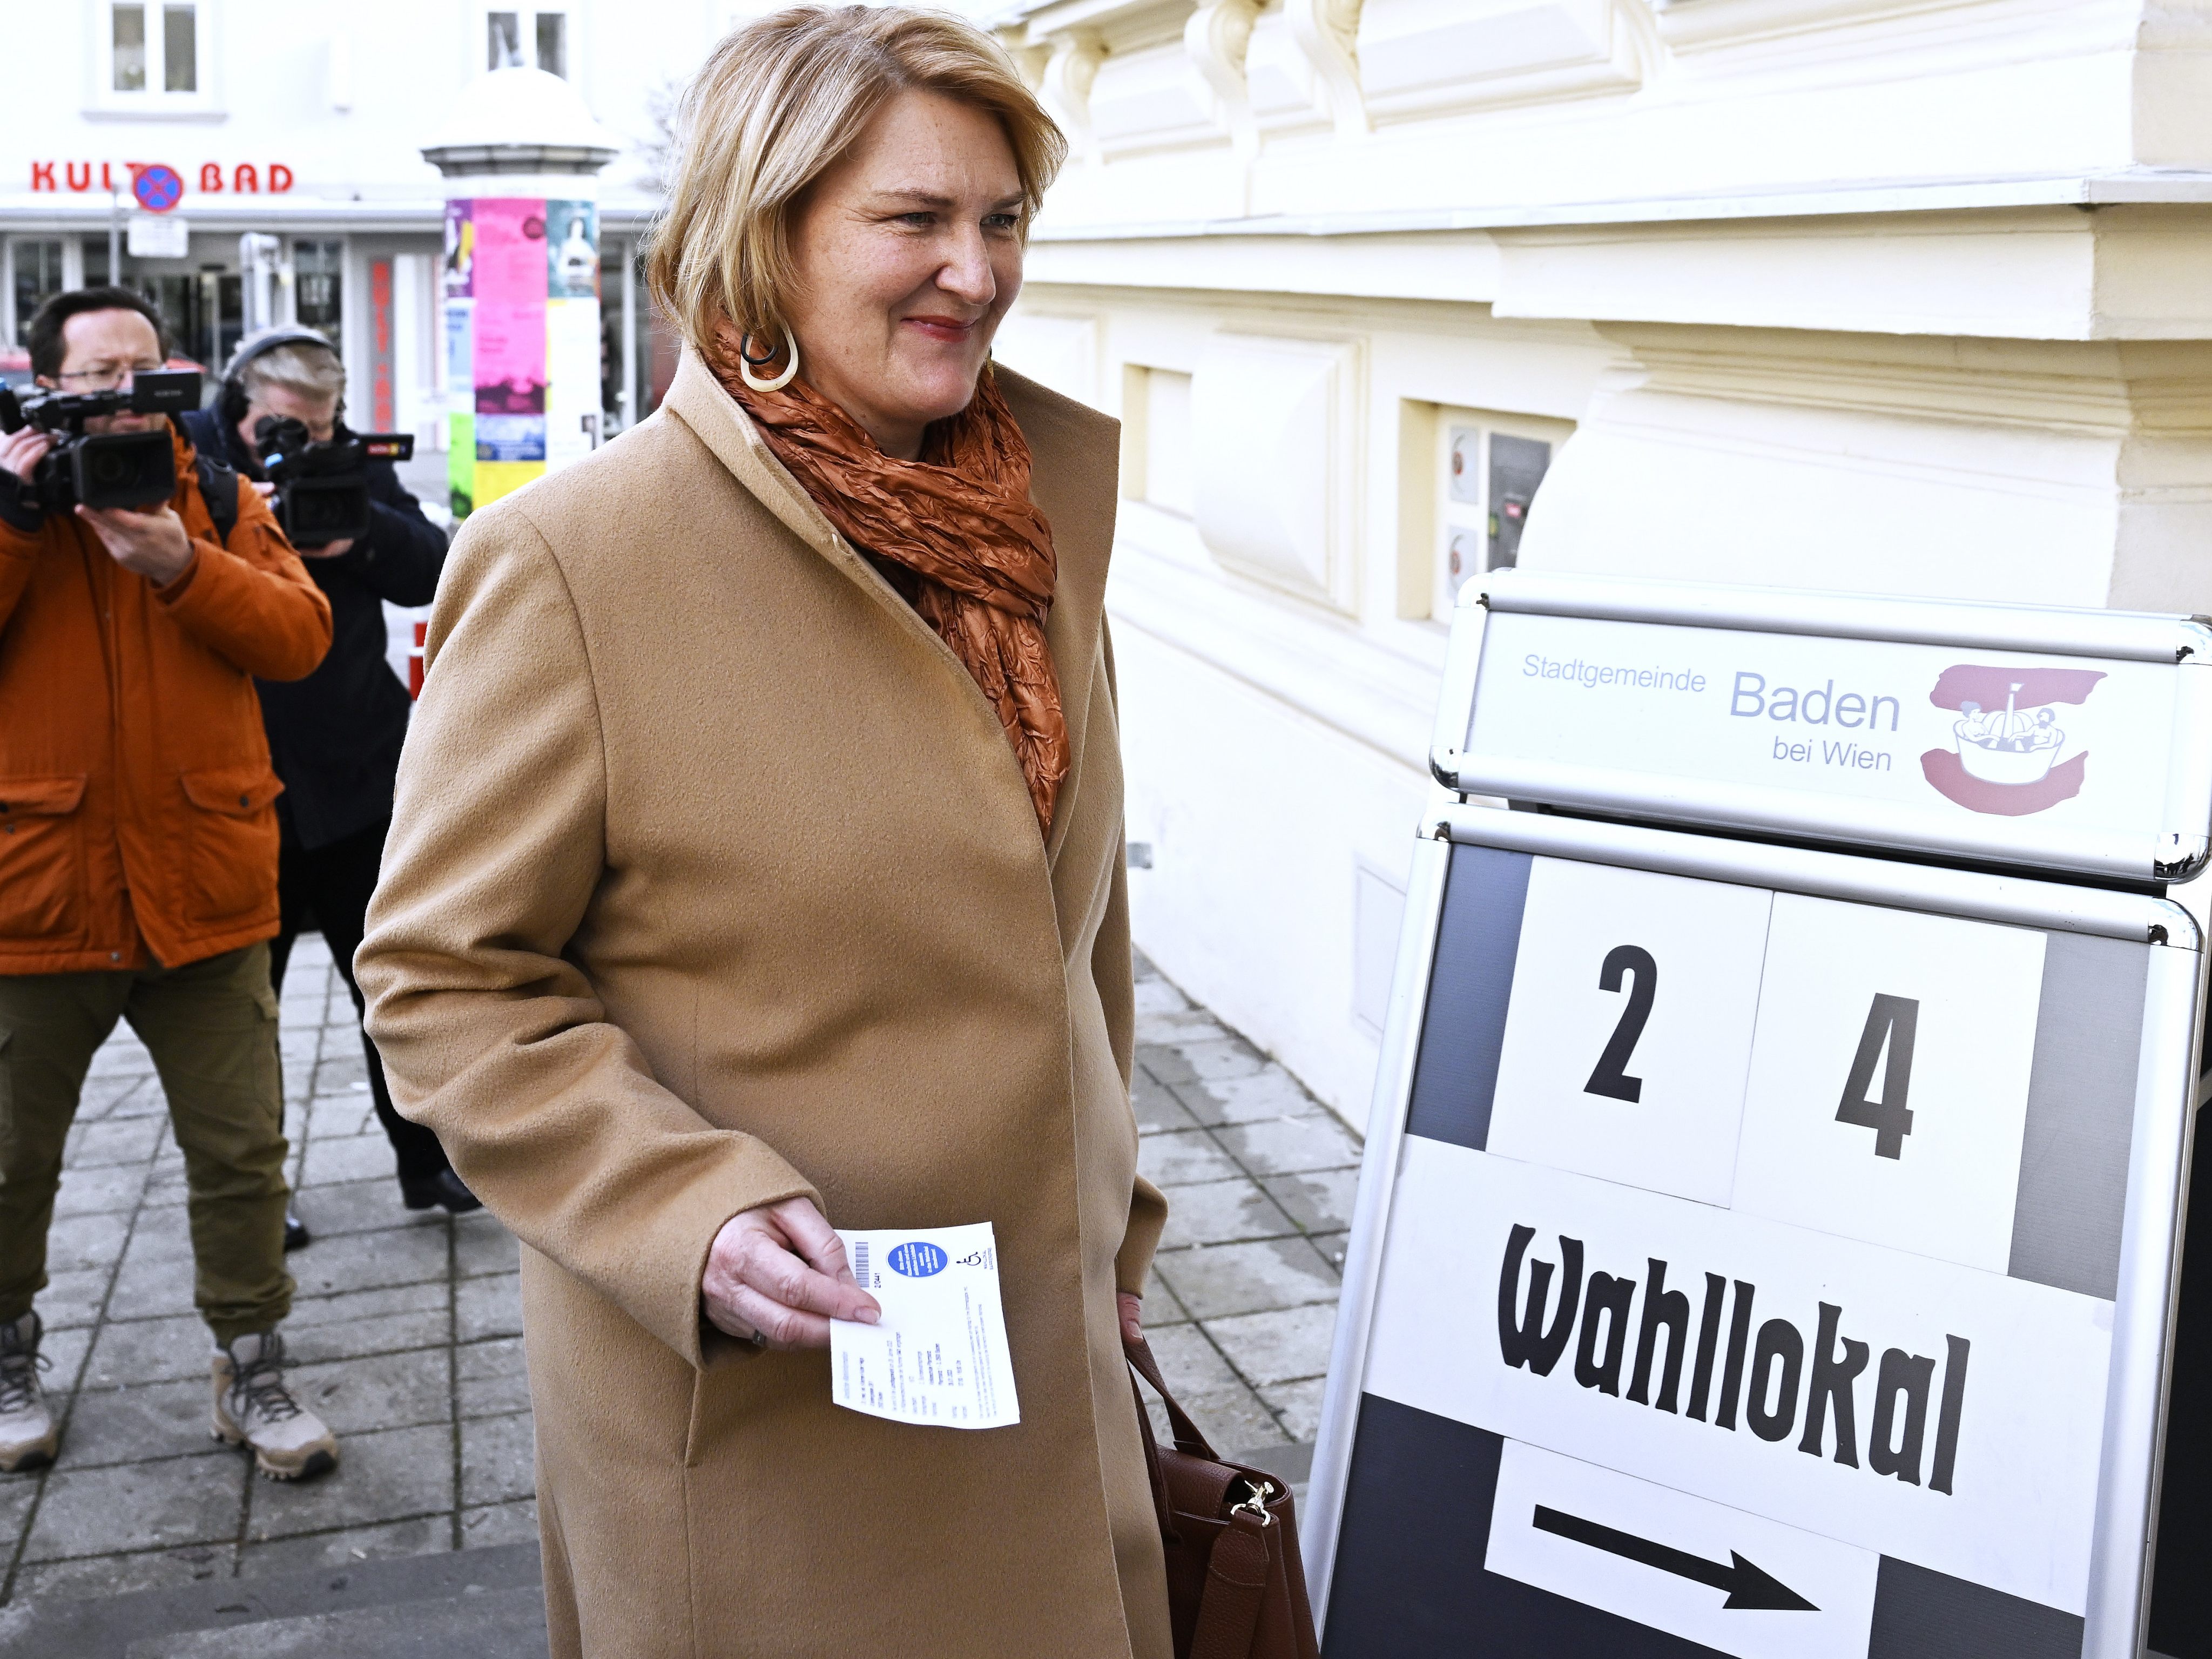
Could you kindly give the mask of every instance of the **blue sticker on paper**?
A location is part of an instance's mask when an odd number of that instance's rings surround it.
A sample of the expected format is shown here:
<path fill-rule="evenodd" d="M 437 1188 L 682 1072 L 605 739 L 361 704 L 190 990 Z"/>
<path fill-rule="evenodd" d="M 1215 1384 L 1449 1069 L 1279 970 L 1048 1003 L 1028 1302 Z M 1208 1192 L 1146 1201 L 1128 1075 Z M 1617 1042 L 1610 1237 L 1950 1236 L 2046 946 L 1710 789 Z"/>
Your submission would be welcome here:
<path fill-rule="evenodd" d="M 941 1248 L 928 1243 L 912 1240 L 893 1248 L 887 1259 L 892 1269 L 904 1276 L 917 1278 L 931 1276 L 941 1272 L 949 1263 L 949 1256 Z"/>

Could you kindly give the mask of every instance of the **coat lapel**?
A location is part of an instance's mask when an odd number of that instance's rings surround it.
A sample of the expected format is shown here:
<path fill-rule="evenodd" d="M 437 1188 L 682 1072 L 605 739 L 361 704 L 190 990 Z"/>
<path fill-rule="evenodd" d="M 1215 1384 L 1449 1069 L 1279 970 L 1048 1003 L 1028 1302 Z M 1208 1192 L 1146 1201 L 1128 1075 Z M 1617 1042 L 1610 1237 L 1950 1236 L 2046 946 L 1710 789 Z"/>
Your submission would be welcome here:
<path fill-rule="evenodd" d="M 770 451 L 739 405 L 722 387 L 694 349 L 686 344 L 665 404 L 710 449 L 737 480 L 802 541 L 873 598 L 900 625 L 926 639 L 951 659 L 950 649 L 860 555 L 835 529 L 805 490 Z"/>

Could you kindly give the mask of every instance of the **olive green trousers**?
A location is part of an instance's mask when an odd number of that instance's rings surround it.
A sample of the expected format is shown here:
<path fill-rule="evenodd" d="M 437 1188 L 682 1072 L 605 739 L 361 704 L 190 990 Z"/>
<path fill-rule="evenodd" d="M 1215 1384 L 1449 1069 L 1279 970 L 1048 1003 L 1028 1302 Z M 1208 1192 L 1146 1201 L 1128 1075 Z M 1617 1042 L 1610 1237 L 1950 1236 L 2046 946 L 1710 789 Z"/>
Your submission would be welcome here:
<path fill-rule="evenodd" d="M 284 1265 L 283 1243 L 288 1200 L 276 999 L 270 988 L 268 945 L 258 944 L 177 968 L 0 976 L 0 1322 L 21 1317 L 46 1284 L 46 1244 L 67 1140 L 93 1055 L 121 1019 L 127 1019 L 154 1059 L 186 1171 L 189 1223 L 195 1261 L 195 1303 L 219 1342 L 273 1328 L 289 1314 L 294 1283 Z"/>

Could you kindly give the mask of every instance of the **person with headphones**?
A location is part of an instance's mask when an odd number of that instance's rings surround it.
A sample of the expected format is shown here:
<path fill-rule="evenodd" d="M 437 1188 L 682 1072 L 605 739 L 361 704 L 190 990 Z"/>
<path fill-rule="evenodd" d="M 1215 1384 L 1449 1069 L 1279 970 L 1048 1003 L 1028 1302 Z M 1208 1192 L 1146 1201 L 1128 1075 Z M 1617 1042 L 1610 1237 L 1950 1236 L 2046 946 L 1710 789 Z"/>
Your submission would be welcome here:
<path fill-rule="evenodd" d="M 404 486 L 390 460 L 367 462 L 372 526 L 366 538 L 297 549 L 332 611 L 333 643 L 320 667 L 293 684 L 256 681 L 276 773 L 286 787 L 276 803 L 282 835 L 279 868 L 280 930 L 270 948 L 272 981 L 280 994 L 290 947 L 301 930 L 319 927 L 359 1012 L 362 1001 L 352 970 L 392 811 L 397 766 L 410 715 L 410 698 L 388 665 L 383 601 L 413 607 L 433 599 L 447 541 Z M 316 443 L 343 438 L 344 365 L 323 335 L 302 327 L 264 330 L 241 342 L 224 374 L 216 406 L 182 416 L 191 441 L 269 494 L 256 429 L 270 415 L 299 420 Z M 453 1170 L 434 1134 L 394 1111 L 376 1048 L 363 1033 L 367 1076 L 375 1112 L 393 1147 L 404 1204 L 414 1210 L 441 1206 L 458 1215 L 480 1205 Z M 295 1214 L 288 1218 L 288 1249 L 309 1242 Z"/>

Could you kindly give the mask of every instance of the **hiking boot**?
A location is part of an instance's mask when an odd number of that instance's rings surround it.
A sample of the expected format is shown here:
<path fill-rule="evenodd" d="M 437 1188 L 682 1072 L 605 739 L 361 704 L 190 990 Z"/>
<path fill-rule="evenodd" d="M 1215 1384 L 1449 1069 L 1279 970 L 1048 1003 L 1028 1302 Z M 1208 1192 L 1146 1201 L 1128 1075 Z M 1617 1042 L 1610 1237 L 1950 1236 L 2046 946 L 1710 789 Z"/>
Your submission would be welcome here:
<path fill-rule="evenodd" d="M 37 1373 L 49 1364 L 38 1350 L 43 1328 L 34 1310 L 0 1327 L 0 1473 L 34 1470 L 52 1462 L 58 1449 L 58 1431 L 46 1405 Z"/>
<path fill-rule="evenodd" d="M 285 1385 L 283 1344 L 276 1330 L 265 1333 L 240 1336 L 217 1352 L 212 1364 L 214 1437 L 229 1444 L 251 1446 L 260 1474 L 275 1480 L 294 1480 L 325 1473 L 337 1465 L 336 1439 L 320 1419 L 299 1404 Z"/>

